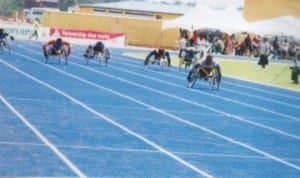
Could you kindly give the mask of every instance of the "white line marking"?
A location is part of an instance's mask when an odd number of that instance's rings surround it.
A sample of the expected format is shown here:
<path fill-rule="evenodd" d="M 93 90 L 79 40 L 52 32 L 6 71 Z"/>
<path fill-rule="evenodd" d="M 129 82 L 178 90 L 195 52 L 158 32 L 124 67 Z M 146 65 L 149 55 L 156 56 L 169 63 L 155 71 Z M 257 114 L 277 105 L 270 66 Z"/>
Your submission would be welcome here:
<path fill-rule="evenodd" d="M 268 84 L 251 80 L 249 80 L 242 78 L 237 77 L 228 75 L 224 75 L 228 78 L 231 78 L 237 80 L 245 81 L 246 82 L 250 82 L 256 84 L 263 85 L 268 87 L 272 87 L 289 91 L 294 92 L 299 92 L 299 90 L 295 89 L 281 87 L 276 85 Z M 273 94 L 279 96 L 288 97 L 286 98 L 296 99 L 300 100 L 300 97 L 293 97 L 289 95 L 282 94 L 278 94 L 278 93 L 267 90 L 265 90 L 258 88 L 246 86 L 238 84 L 236 84 L 228 81 L 224 83 L 226 83 L 230 85 L 238 86 L 244 88 L 246 88 L 258 91 L 263 92 L 267 94 Z M 139 60 L 142 61 L 140 58 L 130 55 L 123 53 L 123 55 L 128 56 L 128 57 L 136 59 L 135 61 Z M 132 63 L 132 60 L 131 61 Z"/>
<path fill-rule="evenodd" d="M 89 67 L 70 62 L 73 65 L 75 65 L 81 68 L 83 68 L 102 75 L 119 80 L 126 83 L 136 86 L 140 88 L 143 88 L 156 93 L 180 100 L 184 102 L 198 106 L 207 109 L 225 116 L 233 118 L 249 124 L 257 126 L 266 129 L 270 130 L 279 134 L 280 134 L 293 138 L 300 140 L 300 137 L 296 135 L 292 134 L 286 132 L 269 126 L 245 119 L 242 117 L 222 111 L 197 102 L 192 101 L 179 96 L 160 91 L 137 83 L 126 80 L 122 78 L 111 75 L 105 72 L 101 72 Z M 117 68 L 117 69 L 137 76 L 141 76 L 145 78 L 153 80 L 176 87 L 182 88 L 186 90 L 191 90 L 187 88 L 170 82 L 165 81 L 152 77 L 142 75 L 122 68 L 111 66 L 109 67 L 113 68 Z M 208 94 L 207 93 L 200 91 L 196 90 L 195 92 L 199 92 L 204 94 Z M 234 100 L 234 102 L 239 102 Z"/>
<path fill-rule="evenodd" d="M 260 107 L 250 104 L 227 98 L 220 96 L 211 94 L 198 90 L 191 90 L 188 88 L 181 85 L 178 85 L 167 81 L 161 80 L 157 78 L 147 76 L 127 70 L 126 69 L 113 66 L 110 67 L 119 70 L 129 73 L 130 73 L 134 75 L 146 78 L 156 81 L 160 82 L 161 83 L 166 84 L 177 87 L 181 88 L 195 92 L 200 93 L 214 97 L 220 99 L 231 102 L 235 103 L 249 107 L 266 112 L 272 113 L 273 114 L 278 115 L 282 117 L 286 117 L 287 118 L 295 121 L 300 122 L 300 119 L 286 114 L 284 114 L 271 110 Z M 292 104 L 285 103 L 278 101 L 276 101 L 277 104 L 290 105 Z M 292 105 L 292 107 L 299 108 L 300 108 L 300 106 L 296 105 Z M 168 75 L 170 74 L 161 73 L 160 71 L 160 74 L 164 75 Z M 222 87 L 222 90 L 232 91 L 233 90 L 223 89 Z M 180 78 L 178 77 L 171 75 L 173 78 Z M 155 73 L 158 71 L 150 71 Z M 129 67 L 129 64 L 122 64 L 124 65 L 128 65 Z M 273 101 L 269 99 L 268 101 Z M 75 58 L 77 58 L 76 56 Z M 240 92 L 239 94 L 241 94 Z"/>
<path fill-rule="evenodd" d="M 295 121 L 300 122 L 300 119 L 286 114 L 284 114 L 274 111 L 260 107 L 250 104 L 227 98 L 220 96 L 216 95 L 201 91 L 202 90 L 193 90 L 189 88 L 185 87 L 181 85 L 175 84 L 174 83 L 163 80 L 161 80 L 157 78 L 149 76 L 147 76 L 134 72 L 127 70 L 126 69 L 113 66 L 110 67 L 115 69 L 123 71 L 134 75 L 149 79 L 165 84 L 171 85 L 171 86 L 180 88 L 191 91 L 199 93 L 206 95 L 208 95 L 212 97 L 235 103 L 241 105 L 243 105 L 249 107 L 266 112 L 267 112 L 284 117 Z M 297 108 L 300 106 L 296 106 Z M 105 74 L 104 72 L 103 74 Z"/>
<path fill-rule="evenodd" d="M 144 149 L 124 148 L 117 148 L 101 146 L 92 146 L 62 145 L 56 145 L 57 147 L 70 149 L 83 150 L 95 150 L 97 151 L 102 150 L 118 152 L 129 152 L 150 153 L 156 153 L 161 154 L 161 152 L 157 150 Z M 270 158 L 264 157 L 251 155 L 247 155 L 227 154 L 209 153 L 193 152 L 174 151 L 173 153 L 180 155 L 199 156 L 203 157 L 222 158 L 220 157 L 227 158 L 231 158 L 248 159 L 263 160 L 267 160 Z M 5 145 L 22 146 L 41 147 L 45 147 L 45 145 L 44 144 L 34 143 L 26 143 L 16 142 L 0 141 L 0 145 Z M 293 161 L 300 161 L 300 159 L 295 159 L 285 158 L 286 160 Z"/>
<path fill-rule="evenodd" d="M 295 117 L 284 114 L 274 111 L 253 105 L 238 101 L 223 97 L 206 93 L 205 93 L 201 91 L 194 91 L 196 92 L 208 95 L 221 99 L 235 103 L 244 105 L 250 107 L 266 112 L 270 112 L 270 113 L 278 115 L 284 117 L 300 122 L 300 119 Z M 298 105 L 294 105 L 280 101 L 259 96 L 247 94 L 241 92 L 235 91 L 228 89 L 223 88 L 221 89 L 229 92 L 236 93 L 247 96 L 253 97 L 271 102 L 273 102 L 277 104 L 280 104 L 295 108 L 300 109 L 300 106 Z M 187 88 L 180 85 L 177 85 L 173 83 L 168 82 L 155 78 L 142 75 L 138 73 L 133 72 L 122 68 L 111 66 L 113 68 L 124 71 L 128 73 L 130 73 L 134 75 L 150 79 L 166 84 L 166 83 L 170 85 L 182 88 L 187 89 Z M 127 63 L 123 63 L 124 59 L 120 60 L 117 59 L 119 64 L 121 62 L 123 65 L 132 66 L 136 68 L 136 65 L 131 65 Z M 171 75 L 167 73 L 163 73 L 159 72 L 161 74 L 170 76 L 174 78 L 180 78 L 173 75 Z M 156 71 L 152 71 L 150 72 L 159 73 Z M 292 96 L 285 96 L 290 98 Z M 269 91 L 268 91 L 269 93 L 271 92 Z M 74 57 L 77 58 L 79 57 Z"/>
<path fill-rule="evenodd" d="M 53 144 L 37 129 L 20 113 L 1 95 L 3 94 L 0 94 L 0 100 L 16 115 L 31 131 L 55 153 L 70 169 L 74 171 L 74 173 L 80 177 L 88 177 L 78 169 L 63 153 Z M 0 59 L 1 61 L 2 63 L 2 59 Z"/>
<path fill-rule="evenodd" d="M 89 81 L 72 74 L 66 72 L 49 65 L 42 63 L 34 59 L 18 53 L 15 53 L 18 55 L 28 59 L 39 64 L 47 67 L 53 70 L 70 77 L 97 88 L 103 90 L 110 92 L 116 95 L 129 100 L 140 104 L 144 106 L 149 108 L 154 111 L 160 113 L 173 119 L 204 131 L 222 139 L 253 151 L 269 158 L 273 160 L 300 171 L 300 167 L 294 164 L 277 157 L 241 142 L 235 140 L 231 138 L 224 135 L 218 133 L 214 131 L 193 123 L 182 118 L 176 116 L 154 107 L 148 104 L 141 101 L 135 99 L 131 97 L 115 91 L 104 87 Z M 166 154 L 185 165 L 196 171 L 200 171 L 199 174 L 205 174 L 209 175 L 201 170 L 197 170 L 199 169 L 193 165 L 191 165 L 175 155 L 165 150 L 161 147 L 155 144 L 141 136 L 117 123 L 103 115 L 76 100 L 72 97 L 68 95 L 37 79 L 29 75 L 30 76 L 29 77 L 34 79 L 42 83 L 58 93 L 60 93 L 71 100 L 77 103 L 89 111 L 101 117 L 111 123 L 126 131 L 131 131 L 128 133 L 133 133 L 138 138 L 149 144 L 153 144 L 152 146 L 156 148 Z M 19 71 L 18 69 L 12 66 L 14 68 Z M 27 75 L 26 73 L 20 71 L 21 72 Z M 5 62 L 2 59 L 1 62 Z"/>
<path fill-rule="evenodd" d="M 269 87 L 277 88 L 280 89 L 289 91 L 294 92 L 299 92 L 299 90 L 297 89 L 281 87 L 281 86 L 271 84 L 267 84 L 265 83 L 252 80 L 249 79 L 249 80 L 234 76 L 227 76 L 233 79 L 240 80 L 253 83 L 266 86 Z M 298 99 L 299 101 L 300 97 L 292 97 L 288 95 L 283 94 L 279 94 L 275 92 L 271 92 L 269 93 L 268 90 L 263 90 L 258 88 L 252 87 L 245 87 L 246 88 L 253 89 L 251 90 L 256 90 L 262 92 L 268 93 L 268 94 L 272 94 L 280 96 L 283 96 L 288 98 L 297 99 Z M 234 83 L 228 82 L 230 84 L 234 85 Z M 236 86 L 240 86 L 239 85 L 238 83 Z M 243 87 L 245 86 L 241 86 L 240 84 L 241 87 Z"/>
<path fill-rule="evenodd" d="M 207 173 L 193 165 L 181 158 L 172 153 L 160 146 L 151 141 L 139 134 L 116 122 L 110 118 L 104 115 L 89 107 L 83 103 L 73 97 L 62 91 L 56 88 L 51 85 L 44 82 L 15 67 L 4 61 L 4 60 L 0 59 L 0 62 L 4 64 L 19 73 L 34 81 L 47 88 L 67 98 L 80 106 L 90 112 L 96 115 L 100 118 L 107 121 L 108 122 L 126 132 L 132 135 L 146 143 L 155 148 L 166 155 L 184 165 L 199 174 L 205 177 L 212 178 L 213 176 Z M 45 66 L 58 72 L 83 82 L 89 84 L 93 86 L 97 86 L 97 85 L 94 84 L 88 81 L 74 75 L 65 72 L 43 63 L 38 63 Z M 125 98 L 129 98 L 129 97 L 111 90 L 103 87 L 98 86 L 104 90 L 110 91 L 111 92 L 117 95 L 121 96 Z M 27 58 L 32 61 L 37 62 L 37 61 L 28 57 L 24 56 L 25 58 Z M 23 55 L 16 53 L 14 53 L 20 56 L 23 56 Z"/>
<path fill-rule="evenodd" d="M 296 109 L 300 109 L 300 107 L 299 105 L 295 105 L 288 103 L 272 99 L 260 96 L 257 96 L 252 94 L 248 94 L 241 92 L 240 92 L 236 90 L 232 90 L 224 87 L 220 88 L 225 91 L 226 91 L 242 95 L 247 96 L 253 97 L 256 98 L 263 100 L 265 100 L 269 102 L 274 102 L 274 103 L 288 106 L 298 108 Z M 152 70 L 148 70 L 154 73 L 160 73 L 162 75 L 168 76 L 177 79 L 184 79 L 181 77 L 175 76 L 170 74 L 166 72 L 164 73 Z M 120 64 L 136 68 L 141 68 L 141 66 L 132 65 L 127 63 L 124 63 L 124 60 L 121 60 L 115 59 L 118 60 L 118 63 L 122 63 Z M 285 97 L 293 99 L 297 99 L 297 97 L 288 95 L 290 96 L 285 95 Z M 251 88 L 246 86 L 241 86 L 241 87 L 246 88 Z M 231 83 L 229 82 L 221 82 L 224 83 Z M 271 92 L 270 90 L 268 94 L 272 93 Z M 277 95 L 280 95 L 278 92 Z M 264 91 L 262 90 L 262 92 L 266 92 Z M 236 83 L 235 86 L 237 85 Z M 252 106 L 254 106 L 253 104 Z"/>

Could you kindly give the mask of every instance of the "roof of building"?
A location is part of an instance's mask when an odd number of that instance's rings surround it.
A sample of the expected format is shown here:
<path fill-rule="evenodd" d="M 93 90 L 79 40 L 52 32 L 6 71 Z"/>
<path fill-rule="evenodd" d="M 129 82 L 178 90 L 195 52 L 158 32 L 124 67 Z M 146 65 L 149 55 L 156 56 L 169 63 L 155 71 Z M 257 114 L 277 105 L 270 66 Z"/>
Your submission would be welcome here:
<path fill-rule="evenodd" d="M 136 11 L 155 12 L 159 12 L 175 14 L 184 14 L 194 8 L 195 7 L 184 5 L 178 5 L 164 4 L 151 2 L 133 1 L 124 1 L 120 2 L 111 2 L 107 3 L 87 4 L 81 4 L 78 6 L 83 7 L 103 8 L 119 9 Z"/>

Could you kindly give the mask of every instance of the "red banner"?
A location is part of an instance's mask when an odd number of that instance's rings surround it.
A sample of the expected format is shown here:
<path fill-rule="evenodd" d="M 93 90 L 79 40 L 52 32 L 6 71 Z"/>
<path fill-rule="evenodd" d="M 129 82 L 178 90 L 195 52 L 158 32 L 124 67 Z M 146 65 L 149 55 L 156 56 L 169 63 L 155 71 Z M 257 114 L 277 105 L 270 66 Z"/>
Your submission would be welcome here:
<path fill-rule="evenodd" d="M 73 38 L 82 39 L 101 40 L 109 40 L 123 36 L 125 35 L 122 33 L 103 32 L 88 30 L 67 29 L 57 28 L 50 28 L 50 36 L 59 37 Z"/>

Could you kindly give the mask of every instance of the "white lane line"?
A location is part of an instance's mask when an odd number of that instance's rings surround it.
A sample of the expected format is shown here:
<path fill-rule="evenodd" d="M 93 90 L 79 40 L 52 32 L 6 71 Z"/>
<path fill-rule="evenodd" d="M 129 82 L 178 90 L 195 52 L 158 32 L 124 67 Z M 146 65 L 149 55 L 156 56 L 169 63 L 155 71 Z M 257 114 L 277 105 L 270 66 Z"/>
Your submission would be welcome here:
<path fill-rule="evenodd" d="M 247 88 L 253 90 L 254 90 L 265 93 L 266 94 L 272 94 L 278 96 L 286 97 L 287 98 L 300 100 L 300 97 L 294 96 L 289 95 L 276 92 L 273 92 L 269 90 L 266 90 L 254 87 L 238 84 L 232 82 L 226 81 L 222 82 L 224 83 L 228 83 L 226 84 L 231 85 L 243 88 Z M 247 80 L 245 79 L 232 76 L 225 76 L 228 78 L 249 82 L 256 84 L 262 85 L 268 87 L 279 88 L 277 89 L 285 90 L 289 92 L 299 92 L 299 90 L 295 89 L 291 89 L 277 86 L 270 84 L 270 85 L 263 83 L 255 81 Z M 131 58 L 137 59 L 141 61 L 142 61 L 140 58 L 124 53 L 122 54 Z M 140 63 L 136 60 L 135 61 L 131 60 L 125 60 L 127 59 L 121 61 L 128 61 L 136 63 Z M 174 71 L 173 69 L 172 71 Z"/>
<path fill-rule="evenodd" d="M 295 121 L 300 122 L 300 118 L 295 117 L 285 114 L 268 109 L 243 102 L 238 101 L 233 99 L 227 98 L 220 96 L 212 94 L 198 90 L 193 90 L 189 88 L 185 87 L 181 85 L 175 84 L 174 83 L 159 79 L 154 77 L 142 75 L 142 74 L 130 71 L 123 68 L 112 66 L 109 67 L 126 72 L 137 76 L 153 80 L 161 83 L 170 85 L 176 87 L 185 89 L 190 91 L 204 94 L 209 96 L 227 101 L 248 107 L 250 107 L 261 111 L 266 112 L 273 114 L 290 119 Z M 292 105 L 294 106 L 292 107 L 299 108 L 300 108 L 299 106 Z M 283 104 L 282 102 L 277 101 L 277 103 Z M 286 105 L 291 105 L 289 104 L 284 104 Z M 126 65 L 128 64 L 123 64 Z M 154 72 L 156 72 L 155 70 Z"/>
<path fill-rule="evenodd" d="M 201 107 L 208 109 L 212 111 L 241 121 L 247 123 L 266 129 L 270 130 L 277 133 L 297 139 L 299 140 L 300 138 L 299 136 L 292 134 L 286 132 L 269 126 L 252 121 L 236 115 L 221 111 L 211 107 L 187 100 L 183 98 L 173 95 L 167 94 L 158 90 L 157 90 L 134 83 L 121 78 L 110 75 L 106 73 L 102 72 L 74 63 L 71 63 L 77 66 L 103 75 L 106 76 L 117 79 L 122 81 L 154 92 L 159 93 L 163 95 L 167 95 L 174 98 L 194 104 Z M 127 70 L 126 69 L 113 66 L 109 66 L 112 68 L 126 72 L 131 74 L 149 79 L 160 82 L 161 83 L 170 85 L 176 87 L 181 88 L 195 92 L 200 93 L 221 99 L 233 102 L 234 103 L 240 104 L 258 109 L 262 111 L 267 112 L 294 120 L 298 122 L 300 122 L 299 118 L 298 118 L 266 109 L 252 105 L 227 98 L 224 98 L 224 97 L 211 94 L 198 90 L 190 90 L 190 89 L 174 83 L 162 80 L 149 76 L 142 75 L 139 73 L 134 72 Z M 25 49 L 30 50 L 33 52 L 35 52 L 31 49 Z M 79 57 L 75 57 L 73 58 L 77 58 Z"/>
<path fill-rule="evenodd" d="M 269 90 L 264 90 L 259 88 L 251 87 L 245 85 L 241 85 L 239 84 L 226 81 L 223 81 L 223 83 L 228 83 L 226 84 L 231 85 L 258 91 L 267 94 L 272 94 L 278 96 L 286 97 L 287 98 L 300 100 L 300 97 L 288 95 L 276 92 L 273 92 Z M 280 104 L 280 103 L 287 106 L 291 105 L 291 107 L 294 107 L 299 108 L 300 106 L 298 105 L 294 105 L 284 102 L 268 98 L 260 96 L 261 97 L 259 97 L 255 95 L 246 94 L 241 92 L 236 92 L 238 91 L 227 89 L 229 88 L 222 87 L 222 90 L 226 90 L 226 91 L 235 93 L 235 92 L 239 94 L 254 97 L 260 99 L 262 99 Z M 137 68 L 141 68 L 142 64 L 140 61 L 141 61 L 143 61 L 138 58 L 133 56 L 128 55 L 125 53 L 123 53 L 123 56 L 125 56 L 141 60 L 139 61 L 135 60 L 130 60 L 122 58 L 122 60 L 116 59 L 119 62 L 125 65 L 131 66 Z M 279 87 L 278 86 L 268 85 L 261 83 L 260 83 L 253 81 L 249 81 L 244 79 L 227 76 L 229 78 L 245 81 L 258 84 L 281 89 L 294 92 L 299 92 L 299 90 L 288 89 Z M 163 75 L 166 75 L 175 78 L 179 78 L 179 77 L 172 75 L 171 75 L 167 73 L 163 73 Z M 135 63 L 140 65 L 137 67 L 136 65 L 132 65 L 123 62 L 128 61 L 131 63 Z M 83 54 L 78 52 L 79 50 L 75 50 L 71 53 L 77 53 L 80 55 L 82 55 Z M 173 70 L 170 71 L 177 72 L 178 72 L 177 69 L 175 69 Z M 38 47 L 40 47 L 34 44 L 30 44 L 30 45 Z M 117 55 L 119 59 L 121 55 Z M 158 72 L 156 71 L 150 71 L 156 73 Z M 23 48 L 25 47 L 21 46 L 19 47 Z M 81 47 L 80 50 L 81 50 L 83 51 Z M 112 55 L 114 55 L 113 52 Z"/>
<path fill-rule="evenodd" d="M 280 101 L 264 97 L 260 96 L 257 96 L 253 94 L 249 94 L 241 92 L 240 92 L 237 90 L 232 90 L 221 86 L 221 90 L 223 90 L 229 92 L 246 96 L 253 97 L 258 99 L 265 100 L 269 102 L 274 102 L 274 103 L 283 105 L 296 108 L 296 109 L 300 109 L 300 105 L 296 105 Z M 177 79 L 186 80 L 181 77 L 175 76 L 170 74 L 166 72 L 165 73 L 152 70 L 148 70 L 154 73 L 159 73 L 159 74 L 171 77 Z M 141 66 L 132 65 L 127 63 L 123 60 L 115 59 L 118 60 L 118 63 L 122 63 L 120 64 L 136 68 L 141 68 Z M 292 99 L 296 99 L 298 97 L 287 96 Z M 251 107 L 256 107 L 253 105 L 251 105 Z M 259 108 L 261 107 L 257 107 L 255 108 Z M 242 104 L 244 103 L 239 102 Z M 247 104 L 246 102 L 245 104 Z M 250 105 L 249 103 L 248 105 Z"/>
<path fill-rule="evenodd" d="M 172 153 L 164 148 L 151 141 L 139 134 L 116 122 L 110 118 L 105 115 L 100 113 L 81 102 L 73 97 L 49 84 L 42 81 L 19 69 L 1 59 L 0 58 L 0 63 L 4 64 L 18 73 L 30 79 L 51 90 L 61 95 L 82 107 L 83 108 L 99 117 L 100 118 L 107 121 L 108 122 L 124 131 L 131 135 L 132 135 L 158 150 L 162 153 L 166 155 L 199 174 L 205 177 L 212 178 L 213 176 L 200 169 L 176 155 Z M 74 75 L 65 72 L 43 63 L 38 63 L 45 66 L 58 72 L 80 81 L 88 84 L 94 86 L 96 86 L 96 85 L 88 81 Z M 128 96 L 121 94 L 109 89 L 102 87 L 98 86 L 100 88 L 104 90 L 109 91 L 124 98 L 129 98 Z M 37 61 L 28 57 L 24 57 L 32 61 L 37 62 Z M 23 56 L 23 55 L 17 53 L 13 53 L 18 55 Z M 135 99 L 130 99 L 133 100 Z"/>
<path fill-rule="evenodd" d="M 49 65 L 42 63 L 30 57 L 23 55 L 24 54 L 14 53 L 16 54 L 39 64 L 47 67 L 53 70 L 70 77 L 71 78 L 75 79 L 99 89 L 107 91 L 121 97 L 142 105 L 156 112 L 160 113 L 173 119 L 186 124 L 195 128 L 197 128 L 210 134 L 225 140 L 232 143 L 253 151 L 264 156 L 269 158 L 273 160 L 300 171 L 300 167 L 294 164 L 272 155 L 268 153 L 251 146 L 233 139 L 224 135 L 218 133 L 214 131 L 201 126 L 189 121 L 182 118 L 166 112 L 160 109 L 143 102 L 135 99 L 131 97 L 110 89 L 99 85 L 72 74 L 66 72 Z M 87 106 L 83 105 L 81 106 L 95 114 L 100 114 Z M 169 152 L 164 153 L 167 154 L 171 157 L 173 154 Z M 198 168 L 192 165 L 191 169 L 197 169 L 198 171 Z M 112 121 L 112 124 L 116 122 L 113 121 L 108 118 L 108 122 Z M 75 99 L 70 96 L 69 95 L 70 99 Z M 184 160 L 183 164 L 186 163 Z M 119 128 L 123 129 L 122 127 Z M 128 128 L 123 128 L 126 129 Z M 141 139 L 144 137 L 140 138 Z"/>
<path fill-rule="evenodd" d="M 84 173 L 75 166 L 59 149 L 53 144 L 37 129 L 20 113 L 1 95 L 3 94 L 0 94 L 0 99 L 21 121 L 46 145 L 65 163 L 74 173 L 80 177 L 87 177 Z M 0 62 L 2 62 L 2 59 L 0 59 L 1 60 Z"/>
<path fill-rule="evenodd" d="M 266 112 L 273 114 L 290 119 L 295 121 L 300 122 L 300 119 L 289 115 L 278 112 L 260 107 L 250 104 L 242 102 L 228 98 L 203 92 L 204 91 L 196 90 L 189 90 L 194 92 L 201 93 L 205 95 L 207 95 L 220 99 L 231 102 L 248 107 L 250 107 L 261 111 Z M 113 66 L 109 66 L 118 70 L 119 70 L 138 76 L 150 79 L 161 83 L 170 85 L 176 87 L 182 88 L 186 90 L 188 90 L 190 89 L 179 85 L 175 84 L 167 81 L 161 80 L 157 78 L 147 76 L 127 70 L 126 69 Z M 290 105 L 292 104 L 283 103 L 279 101 L 276 101 L 277 104 L 281 104 L 291 106 L 296 108 L 300 108 L 300 106 Z M 255 122 L 244 119 L 242 119 L 248 121 L 248 123 L 255 123 L 260 125 L 264 125 Z M 34 51 L 25 47 L 21 47 L 31 51 L 36 52 Z M 169 74 L 161 73 L 160 71 L 160 74 L 166 75 L 170 75 Z M 271 128 L 273 127 L 266 126 L 266 128 Z M 131 65 L 126 63 L 126 64 L 123 65 Z M 230 113 L 226 113 L 227 116 Z M 82 67 L 78 65 L 79 64 L 76 64 L 80 67 Z M 75 57 L 73 58 L 77 58 L 79 57 Z M 173 75 L 170 76 L 174 77 Z M 179 78 L 177 77 L 176 77 L 174 78 Z M 273 101 L 271 100 L 270 100 L 268 101 Z M 279 130 L 277 129 L 276 129 L 274 130 Z M 282 132 L 280 133 L 285 133 L 283 132 Z"/>
<path fill-rule="evenodd" d="M 199 93 L 210 96 L 215 98 L 220 99 L 234 103 L 248 107 L 249 107 L 262 111 L 270 113 L 283 117 L 299 122 L 300 122 L 300 118 L 295 117 L 285 114 L 281 113 L 271 110 L 260 107 L 250 104 L 238 101 L 233 99 L 227 98 L 220 96 L 216 95 L 201 91 L 202 90 L 193 90 L 189 88 L 170 82 L 153 77 L 149 76 L 147 76 L 134 72 L 128 70 L 123 68 L 112 66 L 110 67 L 115 69 L 123 71 L 137 76 L 149 79 L 165 84 L 171 85 L 171 86 L 180 88 L 191 91 Z M 298 106 L 294 106 L 297 107 L 298 109 Z"/>
<path fill-rule="evenodd" d="M 126 80 L 122 78 L 111 75 L 108 73 L 99 71 L 89 67 L 80 65 L 72 62 L 69 62 L 73 65 L 75 65 L 81 68 L 103 75 L 107 77 L 113 78 L 121 81 L 135 86 L 141 88 L 170 97 L 190 104 L 204 108 L 216 113 L 239 120 L 246 123 L 270 130 L 279 134 L 287 136 L 296 139 L 300 140 L 300 136 L 289 133 L 269 126 L 245 119 L 242 117 L 222 111 L 197 102 L 192 101 L 176 95 L 170 94 L 165 92 L 161 92 L 161 90 L 157 90 L 149 87 Z M 140 74 L 121 68 L 112 66 L 109 67 L 113 68 L 117 68 L 117 70 L 125 71 L 126 72 L 137 76 L 141 76 L 145 78 L 153 80 L 176 87 L 182 88 L 186 90 L 192 90 L 185 87 L 166 81 L 161 80 L 153 77 L 148 76 L 144 76 Z M 199 91 L 194 91 L 197 92 L 203 93 L 205 92 Z"/>
<path fill-rule="evenodd" d="M 124 148 L 119 148 L 100 146 L 93 146 L 63 145 L 56 145 L 57 147 L 69 149 L 80 150 L 84 150 L 91 151 L 89 150 L 101 151 L 122 152 L 129 152 L 148 153 L 161 154 L 161 152 L 157 150 L 144 149 Z M 191 152 L 177 151 L 172 152 L 179 155 L 199 156 L 203 157 L 220 158 L 234 158 L 243 159 L 264 160 L 269 160 L 269 158 L 265 157 L 250 155 L 227 154 L 210 153 L 198 152 Z M 45 144 L 34 143 L 26 142 L 18 142 L 0 141 L 0 145 L 24 146 L 33 147 L 46 147 Z M 300 160 L 300 159 L 294 158 L 285 158 L 285 159 L 290 161 L 299 162 Z"/>
<path fill-rule="evenodd" d="M 253 90 L 254 90 L 265 93 L 266 94 L 272 94 L 278 96 L 286 97 L 287 98 L 300 100 L 300 97 L 298 96 L 293 96 L 276 92 L 268 90 L 261 89 L 249 86 L 244 86 L 240 84 L 236 84 L 231 82 L 225 82 L 231 85 L 239 87 L 246 88 Z M 299 92 L 300 90 L 298 89 L 286 88 L 279 86 L 271 84 L 268 84 L 261 82 L 250 80 L 245 79 L 233 76 L 227 76 L 233 79 L 240 80 L 257 84 L 267 86 L 265 87 L 270 87 L 277 88 L 283 90 L 285 90 L 289 92 Z"/>

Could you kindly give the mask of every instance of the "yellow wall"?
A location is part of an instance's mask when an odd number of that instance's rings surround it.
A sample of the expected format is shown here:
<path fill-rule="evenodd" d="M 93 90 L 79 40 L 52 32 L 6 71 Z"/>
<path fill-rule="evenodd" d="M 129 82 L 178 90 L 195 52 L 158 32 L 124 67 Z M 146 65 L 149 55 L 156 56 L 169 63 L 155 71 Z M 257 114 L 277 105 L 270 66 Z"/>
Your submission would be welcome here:
<path fill-rule="evenodd" d="M 45 12 L 44 15 L 44 26 L 52 27 L 69 28 L 74 28 L 79 29 L 103 31 L 114 32 L 121 32 L 125 34 L 127 39 L 127 44 L 132 45 L 140 46 L 157 47 L 174 48 L 176 44 L 176 40 L 179 35 L 179 29 L 174 29 L 168 30 L 161 32 L 162 20 L 154 20 L 142 19 L 119 17 L 115 17 L 103 16 L 87 14 L 71 13 L 53 12 Z"/>
<path fill-rule="evenodd" d="M 277 17 L 285 15 L 292 15 L 296 17 L 300 18 L 300 0 L 244 0 L 244 17 L 249 21 L 255 21 L 270 18 Z"/>
<path fill-rule="evenodd" d="M 72 28 L 90 30 L 117 32 L 121 32 L 125 34 L 127 39 L 127 44 L 131 45 L 142 46 L 155 47 L 176 48 L 176 41 L 179 36 L 179 29 L 172 29 L 161 31 L 162 20 L 156 20 L 155 16 L 160 15 L 164 20 L 177 18 L 178 16 L 174 14 L 156 13 L 152 19 L 140 19 L 123 16 L 113 17 L 109 17 L 109 12 L 107 11 L 105 16 L 95 15 L 91 15 L 94 13 L 94 9 L 89 7 L 82 7 L 74 13 L 50 12 L 46 12 L 44 15 L 44 25 L 51 27 Z M 252 21 L 268 18 L 291 14 L 297 17 L 300 17 L 300 0 L 244 0 L 244 16 L 247 20 Z"/>
<path fill-rule="evenodd" d="M 157 15 L 158 15 L 162 17 L 162 19 L 167 20 L 171 20 L 179 17 L 181 15 L 172 14 L 158 13 L 154 14 Z"/>
<path fill-rule="evenodd" d="M 90 14 L 94 13 L 94 9 L 90 7 L 81 7 L 83 8 L 78 8 L 78 11 L 77 12 Z"/>

